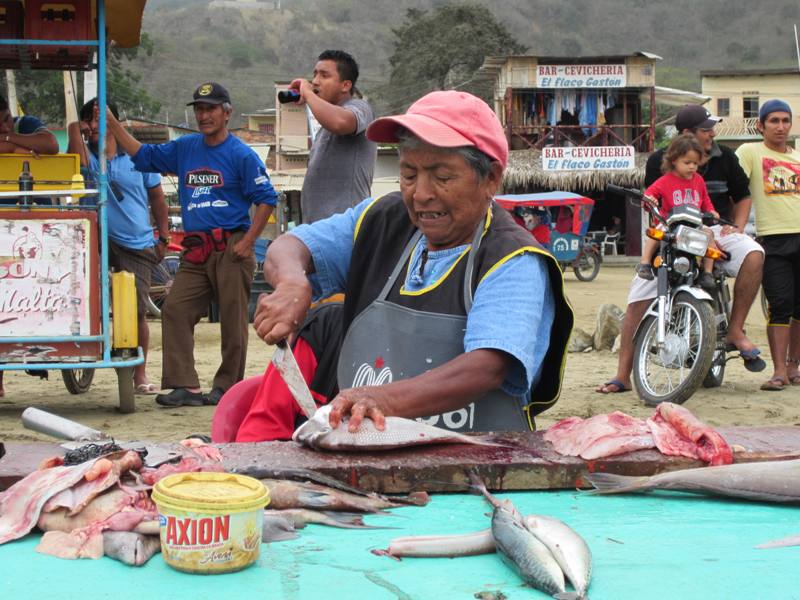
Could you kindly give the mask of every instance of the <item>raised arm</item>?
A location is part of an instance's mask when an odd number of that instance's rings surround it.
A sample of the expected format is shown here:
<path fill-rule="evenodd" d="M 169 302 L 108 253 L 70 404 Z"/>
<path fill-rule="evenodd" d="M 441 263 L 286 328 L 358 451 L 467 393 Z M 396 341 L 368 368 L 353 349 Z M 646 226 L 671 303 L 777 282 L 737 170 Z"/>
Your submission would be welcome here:
<path fill-rule="evenodd" d="M 138 153 L 142 145 L 139 141 L 134 138 L 114 116 L 111 111 L 107 109 L 107 126 L 109 131 L 114 137 L 122 149 L 132 158 Z"/>

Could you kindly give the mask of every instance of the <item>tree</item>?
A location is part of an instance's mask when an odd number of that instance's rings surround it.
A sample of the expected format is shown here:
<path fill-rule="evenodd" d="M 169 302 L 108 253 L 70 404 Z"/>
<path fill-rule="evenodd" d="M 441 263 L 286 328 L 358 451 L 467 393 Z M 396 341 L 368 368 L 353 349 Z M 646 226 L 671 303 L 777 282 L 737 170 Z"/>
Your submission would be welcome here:
<path fill-rule="evenodd" d="M 435 89 L 457 88 L 479 93 L 485 91 L 480 84 L 473 81 L 475 73 L 483 63 L 485 56 L 523 53 L 527 48 L 515 40 L 486 7 L 471 3 L 459 4 L 445 4 L 430 12 L 419 9 L 408 9 L 405 22 L 399 27 L 392 30 L 395 37 L 393 54 L 390 59 L 392 69 L 389 83 L 382 95 L 391 111 L 399 111 L 425 93 Z"/>
<path fill-rule="evenodd" d="M 112 47 L 108 54 L 107 75 L 107 85 L 108 95 L 123 111 L 140 116 L 151 116 L 157 114 L 160 108 L 160 103 L 151 97 L 141 86 L 141 76 L 130 70 L 127 66 L 129 62 L 137 58 L 139 52 L 143 50 L 149 57 L 155 50 L 152 39 L 144 32 L 139 47 L 127 49 Z M 25 113 L 37 116 L 53 127 L 64 125 L 64 105 L 63 78 L 61 72 L 42 70 L 21 70 L 16 72 L 17 95 Z M 5 90 L 5 80 L 3 76 L 3 90 Z"/>

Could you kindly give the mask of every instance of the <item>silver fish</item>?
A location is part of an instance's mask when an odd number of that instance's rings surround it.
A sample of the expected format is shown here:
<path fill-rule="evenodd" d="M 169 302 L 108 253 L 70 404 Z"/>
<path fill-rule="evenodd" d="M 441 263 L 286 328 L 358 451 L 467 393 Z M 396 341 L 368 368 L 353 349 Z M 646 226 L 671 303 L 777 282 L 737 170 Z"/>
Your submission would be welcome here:
<path fill-rule="evenodd" d="M 269 543 L 289 540 L 297 538 L 294 522 L 291 518 L 285 516 L 270 514 L 265 514 L 263 518 L 262 531 L 262 542 Z"/>
<path fill-rule="evenodd" d="M 396 417 L 386 417 L 386 426 L 384 432 L 376 429 L 371 419 L 365 418 L 356 432 L 349 432 L 345 418 L 335 430 L 330 426 L 329 419 L 331 405 L 326 405 L 317 410 L 313 417 L 301 425 L 293 434 L 294 441 L 319 450 L 342 451 L 362 451 L 385 450 L 425 444 L 446 444 L 460 443 L 476 445 L 493 446 L 499 445 L 481 439 L 430 426 L 411 419 Z"/>
<path fill-rule="evenodd" d="M 764 549 L 784 547 L 795 546 L 800 545 L 800 534 L 791 536 L 763 543 L 754 547 L 760 549 Z"/>
<path fill-rule="evenodd" d="M 499 500 L 488 491 L 482 481 L 475 474 L 469 474 L 473 486 L 479 490 L 494 508 L 491 531 L 498 551 L 515 569 L 526 582 L 560 600 L 584 600 L 591 573 L 591 554 L 583 539 L 563 522 L 539 515 L 522 516 L 509 500 Z M 566 571 L 576 591 L 567 593 L 564 577 Z"/>
<path fill-rule="evenodd" d="M 155 554 L 161 552 L 160 537 L 125 531 L 104 531 L 103 535 L 103 554 L 132 566 L 142 566 Z"/>
<path fill-rule="evenodd" d="M 495 552 L 495 542 L 490 529 L 488 528 L 474 533 L 451 535 L 408 536 L 391 539 L 388 549 L 372 550 L 373 555 L 386 556 L 398 559 L 402 557 L 419 557 L 428 558 L 443 557 L 450 558 L 491 553 Z"/>
<path fill-rule="evenodd" d="M 579 596 L 584 598 L 590 582 L 592 570 L 592 558 L 590 549 L 583 538 L 565 523 L 557 519 L 542 515 L 533 514 L 524 517 L 523 521 L 526 529 L 537 537 L 548 548 Z"/>
<path fill-rule="evenodd" d="M 527 583 L 551 595 L 565 594 L 564 573 L 548 548 L 524 526 L 523 518 L 510 501 L 506 500 L 496 506 L 493 513 L 491 530 L 499 552 Z"/>
<path fill-rule="evenodd" d="M 418 505 L 425 505 L 430 500 L 426 492 L 415 492 L 406 497 L 406 503 L 395 502 L 391 499 L 377 494 L 371 495 L 358 495 L 334 489 L 315 483 L 270 479 L 260 479 L 269 491 L 270 501 L 269 505 L 271 509 L 278 510 L 294 508 L 307 508 L 315 510 L 326 510 L 360 512 L 377 512 L 389 508 L 395 508 L 414 501 Z"/>
<path fill-rule="evenodd" d="M 616 475 L 607 473 L 593 473 L 585 476 L 596 489 L 587 493 L 604 494 L 640 492 L 657 489 L 683 491 L 704 494 L 709 494 L 740 498 L 757 501 L 787 503 L 800 502 L 800 460 L 787 460 L 743 463 L 679 470 L 641 477 Z"/>
<path fill-rule="evenodd" d="M 363 515 L 343 512 L 326 512 L 299 508 L 297 509 L 273 510 L 268 509 L 264 511 L 264 519 L 277 517 L 286 519 L 292 523 L 295 529 L 303 529 L 308 523 L 317 524 L 340 528 L 353 529 L 384 529 L 388 527 L 372 526 L 364 524 Z"/>

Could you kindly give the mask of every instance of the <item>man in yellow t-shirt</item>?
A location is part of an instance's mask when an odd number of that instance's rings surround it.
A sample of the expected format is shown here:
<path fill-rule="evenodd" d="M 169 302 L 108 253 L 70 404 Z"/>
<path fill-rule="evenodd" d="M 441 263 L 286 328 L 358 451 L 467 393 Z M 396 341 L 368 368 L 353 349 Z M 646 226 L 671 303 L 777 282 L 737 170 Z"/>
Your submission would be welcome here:
<path fill-rule="evenodd" d="M 763 275 L 763 288 L 769 304 L 769 319 L 767 331 L 774 368 L 773 377 L 761 386 L 762 390 L 778 391 L 789 385 L 800 385 L 798 366 L 800 362 L 800 153 L 787 143 L 792 124 L 792 112 L 790 106 L 782 100 L 773 99 L 764 103 L 760 109 L 757 126 L 763 137 L 763 142 L 743 144 L 736 152 L 743 169 L 750 179 L 750 189 L 755 211 L 757 234 L 765 252 Z"/>

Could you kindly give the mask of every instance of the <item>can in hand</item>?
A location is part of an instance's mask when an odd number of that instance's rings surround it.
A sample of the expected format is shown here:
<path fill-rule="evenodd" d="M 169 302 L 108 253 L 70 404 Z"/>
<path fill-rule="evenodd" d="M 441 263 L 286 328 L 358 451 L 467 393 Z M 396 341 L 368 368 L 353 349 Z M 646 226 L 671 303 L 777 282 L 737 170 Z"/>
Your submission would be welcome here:
<path fill-rule="evenodd" d="M 277 93 L 277 97 L 278 101 L 283 104 L 289 103 L 296 102 L 300 99 L 300 95 L 297 91 L 293 90 L 283 90 Z"/>

